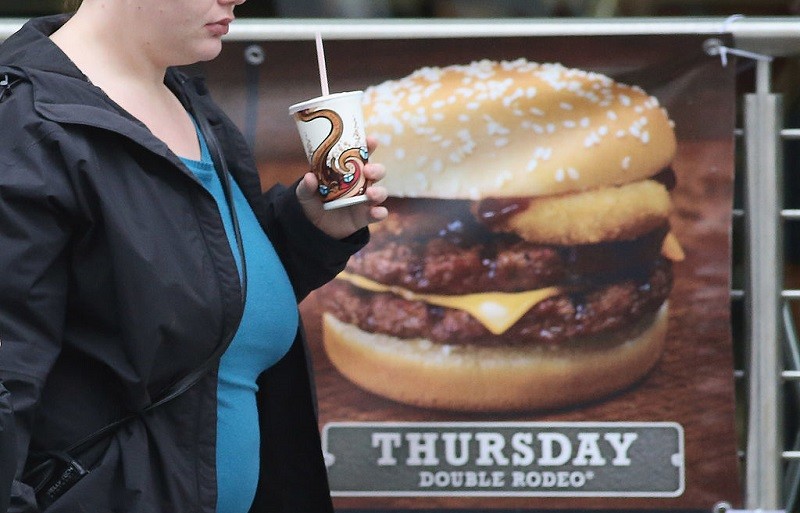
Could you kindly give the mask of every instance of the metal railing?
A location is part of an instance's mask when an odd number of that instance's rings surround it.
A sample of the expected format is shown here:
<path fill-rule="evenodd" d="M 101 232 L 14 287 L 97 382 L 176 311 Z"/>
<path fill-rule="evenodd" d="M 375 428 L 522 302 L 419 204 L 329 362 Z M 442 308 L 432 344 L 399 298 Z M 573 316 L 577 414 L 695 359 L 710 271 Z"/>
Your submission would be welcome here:
<path fill-rule="evenodd" d="M 766 59 L 757 61 L 755 92 L 744 96 L 744 128 L 737 131 L 744 141 L 745 207 L 734 211 L 734 216 L 745 218 L 746 247 L 758 250 L 746 250 L 747 281 L 743 290 L 731 290 L 731 301 L 744 300 L 747 320 L 746 337 L 748 349 L 746 369 L 735 372 L 748 383 L 748 401 L 745 488 L 745 508 L 771 510 L 783 509 L 795 496 L 784 492 L 781 476 L 791 472 L 800 475 L 795 464 L 800 462 L 800 446 L 786 451 L 783 436 L 782 385 L 786 380 L 800 383 L 800 369 L 784 369 L 784 340 L 797 347 L 793 324 L 784 314 L 786 302 L 800 299 L 800 290 L 783 290 L 782 224 L 784 220 L 800 220 L 800 210 L 782 209 L 782 142 L 786 139 L 800 139 L 800 128 L 782 128 L 782 97 L 771 92 L 771 62 Z M 800 20 L 789 17 L 725 18 L 526 19 L 480 20 L 449 19 L 421 20 L 349 20 L 345 25 L 339 20 L 311 19 L 275 20 L 239 20 L 232 26 L 227 41 L 312 40 L 317 31 L 327 39 L 420 38 L 623 35 L 660 34 L 732 34 L 735 49 L 775 57 L 800 56 Z M 23 19 L 0 20 L 0 41 L 23 25 Z M 784 473 L 784 462 L 792 463 Z"/>

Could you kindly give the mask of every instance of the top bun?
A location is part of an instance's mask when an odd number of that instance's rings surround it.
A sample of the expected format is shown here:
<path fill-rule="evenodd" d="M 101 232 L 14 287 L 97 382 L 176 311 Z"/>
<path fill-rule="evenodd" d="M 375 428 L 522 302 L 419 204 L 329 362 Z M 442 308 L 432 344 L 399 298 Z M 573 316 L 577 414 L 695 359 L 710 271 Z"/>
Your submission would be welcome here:
<path fill-rule="evenodd" d="M 606 76 L 553 64 L 541 64 L 519 59 L 511 62 L 483 60 L 466 65 L 421 68 L 404 78 L 366 88 L 363 100 L 367 133 L 376 137 L 380 144 L 372 157 L 386 166 L 388 173 L 382 182 L 391 196 L 478 200 L 485 197 L 544 196 L 626 183 L 650 177 L 669 165 L 677 148 L 672 124 L 658 100 L 637 87 L 618 83 Z"/>

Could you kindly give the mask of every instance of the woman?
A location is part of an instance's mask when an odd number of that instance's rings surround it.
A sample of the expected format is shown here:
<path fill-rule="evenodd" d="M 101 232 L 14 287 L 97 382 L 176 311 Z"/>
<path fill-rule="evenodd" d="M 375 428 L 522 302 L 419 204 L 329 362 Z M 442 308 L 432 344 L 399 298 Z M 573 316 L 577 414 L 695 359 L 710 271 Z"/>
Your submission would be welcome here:
<path fill-rule="evenodd" d="M 74 15 L 33 19 L 0 46 L 0 126 L 8 127 L 0 141 L 0 301 L 0 380 L 9 390 L 15 415 L 16 471 L 9 511 L 89 513 L 332 511 L 324 467 L 297 303 L 341 270 L 351 254 L 368 242 L 367 224 L 386 218 L 384 187 L 370 187 L 368 203 L 333 211 L 322 210 L 313 173 L 306 174 L 293 188 L 275 187 L 262 195 L 255 164 L 240 133 L 212 101 L 202 83 L 172 68 L 216 57 L 239 0 L 84 0 Z M 154 403 L 175 382 L 200 367 L 216 350 L 225 352 L 198 381 L 175 398 L 126 422 L 73 457 L 89 472 L 71 473 L 68 485 L 49 489 L 47 503 L 38 504 L 34 488 L 42 481 L 29 470 L 98 429 Z M 369 164 L 364 173 L 376 182 L 384 176 L 382 165 Z"/>

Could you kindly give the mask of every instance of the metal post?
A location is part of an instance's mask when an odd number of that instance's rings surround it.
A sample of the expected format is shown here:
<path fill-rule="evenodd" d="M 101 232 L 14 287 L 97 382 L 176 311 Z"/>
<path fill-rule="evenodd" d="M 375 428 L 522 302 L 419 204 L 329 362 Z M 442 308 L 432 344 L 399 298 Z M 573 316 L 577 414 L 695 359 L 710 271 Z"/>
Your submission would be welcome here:
<path fill-rule="evenodd" d="M 749 405 L 746 462 L 746 490 L 745 505 L 747 509 L 782 509 L 781 487 L 783 440 L 782 431 L 783 419 L 781 389 L 782 352 L 781 307 L 782 303 L 783 267 L 781 209 L 782 204 L 781 187 L 782 154 L 780 137 L 782 96 L 768 93 L 768 63 L 758 62 L 757 94 L 747 94 L 745 100 L 746 188 L 745 206 L 748 247 L 747 263 L 749 267 L 746 300 L 749 342 Z"/>

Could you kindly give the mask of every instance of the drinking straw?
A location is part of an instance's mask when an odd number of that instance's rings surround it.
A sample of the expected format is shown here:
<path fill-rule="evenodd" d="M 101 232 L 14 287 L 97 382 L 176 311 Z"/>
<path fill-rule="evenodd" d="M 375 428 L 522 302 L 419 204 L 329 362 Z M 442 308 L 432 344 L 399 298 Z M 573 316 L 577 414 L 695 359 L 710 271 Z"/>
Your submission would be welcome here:
<path fill-rule="evenodd" d="M 322 96 L 328 96 L 329 92 L 328 82 L 324 52 L 321 34 L 320 32 L 316 32 L 316 46 L 321 86 Z"/>

